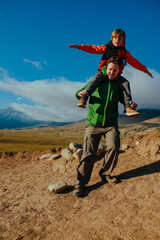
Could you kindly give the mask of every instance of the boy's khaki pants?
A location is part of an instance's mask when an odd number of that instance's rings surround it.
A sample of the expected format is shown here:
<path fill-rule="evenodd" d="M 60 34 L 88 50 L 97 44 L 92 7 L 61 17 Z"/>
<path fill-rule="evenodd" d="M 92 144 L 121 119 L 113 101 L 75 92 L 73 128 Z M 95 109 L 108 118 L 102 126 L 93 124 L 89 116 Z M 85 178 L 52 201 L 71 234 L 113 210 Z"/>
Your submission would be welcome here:
<path fill-rule="evenodd" d="M 89 182 L 94 164 L 95 157 L 101 137 L 104 136 L 107 144 L 105 157 L 104 158 L 103 166 L 101 170 L 104 176 L 105 175 L 110 175 L 115 167 L 117 163 L 119 151 L 120 143 L 119 132 L 118 127 L 107 127 L 105 128 L 88 125 L 86 128 L 85 136 L 84 138 L 83 153 L 82 158 L 77 168 L 77 178 L 75 182 L 75 186 L 79 186 L 83 187 L 84 186 Z"/>

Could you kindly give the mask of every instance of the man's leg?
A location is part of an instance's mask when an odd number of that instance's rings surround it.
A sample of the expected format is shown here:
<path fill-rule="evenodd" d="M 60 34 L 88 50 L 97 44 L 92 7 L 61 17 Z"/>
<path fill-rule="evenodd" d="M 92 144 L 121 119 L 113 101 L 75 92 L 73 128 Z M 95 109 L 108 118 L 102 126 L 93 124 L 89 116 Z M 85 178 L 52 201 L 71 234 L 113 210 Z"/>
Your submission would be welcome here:
<path fill-rule="evenodd" d="M 120 139 L 119 135 L 120 135 L 119 131 L 117 127 L 108 127 L 106 130 L 105 136 L 107 147 L 102 169 L 100 170 L 99 174 L 102 180 L 105 180 L 111 183 L 117 183 L 116 179 L 114 177 L 113 180 L 110 176 L 116 165 L 118 160 L 119 151 L 120 143 Z"/>
<path fill-rule="evenodd" d="M 90 125 L 86 127 L 85 137 L 84 138 L 83 153 L 81 161 L 77 168 L 77 178 L 75 182 L 75 188 L 74 195 L 80 196 L 82 191 L 85 185 L 89 182 L 94 164 L 95 155 L 97 151 L 98 147 L 102 134 L 101 128 L 92 126 L 90 126 Z"/>

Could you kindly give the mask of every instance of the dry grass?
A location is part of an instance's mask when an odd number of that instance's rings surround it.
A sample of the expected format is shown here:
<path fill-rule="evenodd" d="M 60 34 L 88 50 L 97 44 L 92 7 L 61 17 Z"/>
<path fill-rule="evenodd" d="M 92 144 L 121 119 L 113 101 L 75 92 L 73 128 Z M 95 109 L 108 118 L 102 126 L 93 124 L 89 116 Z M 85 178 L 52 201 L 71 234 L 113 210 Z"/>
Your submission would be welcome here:
<path fill-rule="evenodd" d="M 68 146 L 70 142 L 76 142 L 82 144 L 84 136 L 85 128 L 85 121 L 81 121 L 76 123 L 63 126 L 60 127 L 48 128 L 26 129 L 22 130 L 1 130 L 0 135 L 0 152 L 11 152 L 16 153 L 14 152 L 34 151 L 45 150 L 62 147 L 63 148 Z M 121 132 L 121 138 L 129 136 L 140 135 L 144 135 L 149 133 L 149 132 L 154 130 L 160 126 L 160 117 L 159 117 L 137 123 L 125 123 L 125 121 L 121 123 L 119 127 Z"/>
<path fill-rule="evenodd" d="M 84 123 L 80 124 L 73 124 L 61 127 L 49 128 L 30 129 L 20 130 L 1 130 L 0 137 L 0 152 L 14 152 L 33 151 L 44 150 L 54 148 L 63 147 L 61 148 L 66 147 L 68 146 L 70 142 L 74 142 L 81 143 L 83 142 L 84 130 L 84 126 L 83 128 Z"/>

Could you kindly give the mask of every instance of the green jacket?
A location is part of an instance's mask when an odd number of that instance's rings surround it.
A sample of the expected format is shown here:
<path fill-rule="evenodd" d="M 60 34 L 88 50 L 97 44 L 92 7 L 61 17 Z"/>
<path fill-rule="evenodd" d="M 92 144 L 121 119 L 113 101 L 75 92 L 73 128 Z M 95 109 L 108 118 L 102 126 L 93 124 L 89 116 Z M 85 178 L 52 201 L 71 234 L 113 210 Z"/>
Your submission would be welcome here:
<path fill-rule="evenodd" d="M 99 85 L 92 95 L 90 96 L 88 113 L 86 123 L 88 125 L 98 126 L 101 127 L 118 126 L 118 104 L 119 100 L 122 104 L 123 102 L 122 94 L 119 87 L 118 80 L 121 76 L 119 75 L 115 78 L 117 79 L 111 80 L 109 82 L 108 76 L 107 78 L 106 65 L 101 71 L 101 81 Z M 81 89 L 76 93 L 76 97 L 79 99 L 81 98 L 78 96 L 79 92 L 86 89 L 90 82 L 87 84 Z"/>

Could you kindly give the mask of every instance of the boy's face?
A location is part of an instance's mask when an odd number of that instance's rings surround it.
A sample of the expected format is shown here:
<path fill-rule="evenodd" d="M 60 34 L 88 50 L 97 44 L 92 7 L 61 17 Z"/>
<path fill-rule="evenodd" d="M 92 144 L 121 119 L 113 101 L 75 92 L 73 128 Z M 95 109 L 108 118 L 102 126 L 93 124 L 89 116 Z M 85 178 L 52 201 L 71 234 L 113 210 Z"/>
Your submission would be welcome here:
<path fill-rule="evenodd" d="M 107 73 L 109 80 L 112 80 L 116 78 L 119 72 L 119 65 L 118 65 L 114 63 L 109 63 L 107 67 Z"/>
<path fill-rule="evenodd" d="M 116 47 L 118 47 L 122 45 L 123 41 L 122 37 L 120 36 L 115 36 L 112 40 L 112 44 Z"/>

